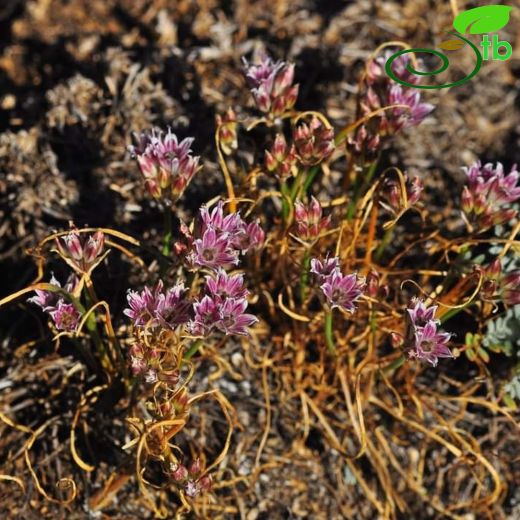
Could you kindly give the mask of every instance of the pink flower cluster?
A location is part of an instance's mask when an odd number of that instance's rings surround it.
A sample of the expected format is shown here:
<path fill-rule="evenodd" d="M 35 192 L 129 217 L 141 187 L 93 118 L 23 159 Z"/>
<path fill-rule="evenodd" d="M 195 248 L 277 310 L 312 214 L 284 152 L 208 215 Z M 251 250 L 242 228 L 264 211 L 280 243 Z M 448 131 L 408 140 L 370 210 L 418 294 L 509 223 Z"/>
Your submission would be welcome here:
<path fill-rule="evenodd" d="M 247 329 L 259 320 L 254 315 L 245 313 L 248 305 L 247 298 L 248 292 L 243 285 L 244 281 L 242 274 L 230 276 L 223 269 L 219 269 L 214 276 L 206 276 L 205 294 L 193 304 L 194 318 L 188 325 L 188 331 L 197 336 L 208 336 L 213 330 L 217 330 L 227 335 L 248 335 Z"/>
<path fill-rule="evenodd" d="M 503 224 L 516 216 L 517 211 L 506 206 L 520 198 L 520 186 L 518 186 L 519 173 L 515 164 L 509 174 L 505 175 L 503 165 L 498 162 L 495 168 L 490 162 L 482 166 L 479 161 L 468 168 L 463 168 L 467 178 L 467 184 L 462 191 L 462 209 L 470 221 L 476 226 L 479 231 L 483 231 L 495 225 Z"/>
<path fill-rule="evenodd" d="M 281 61 L 274 62 L 267 54 L 263 53 L 255 60 L 256 64 L 249 64 L 247 60 L 243 58 L 244 71 L 246 79 L 250 86 L 252 95 L 259 110 L 273 117 L 278 117 L 293 107 L 297 99 L 299 86 L 292 84 L 294 79 L 294 65 Z"/>
<path fill-rule="evenodd" d="M 311 260 L 311 267 L 310 272 L 315 275 L 320 286 L 322 292 L 331 308 L 341 308 L 346 311 L 350 312 L 354 312 L 356 308 L 355 304 L 360 297 L 364 294 L 366 286 L 364 278 L 360 277 L 355 273 L 347 275 L 343 275 L 340 269 L 338 256 L 331 258 L 326 258 L 323 262 L 315 258 Z"/>
<path fill-rule="evenodd" d="M 387 76 L 385 69 L 385 64 L 394 52 L 388 50 L 369 64 L 366 79 L 367 88 L 364 100 L 361 104 L 363 112 L 367 114 L 380 108 L 392 105 L 404 105 L 400 107 L 396 107 L 385 111 L 380 116 L 379 133 L 383 135 L 388 134 L 395 134 L 404 128 L 419 125 L 433 109 L 433 105 L 422 102 L 419 90 L 396 83 Z M 405 54 L 393 61 L 392 68 L 398 77 L 409 83 L 418 84 L 419 78 L 410 73 L 407 69 L 410 59 L 409 55 Z"/>
<path fill-rule="evenodd" d="M 186 289 L 182 283 L 178 284 L 171 288 L 164 291 L 164 285 L 160 279 L 153 289 L 146 287 L 140 292 L 129 290 L 127 296 L 129 306 L 123 313 L 132 319 L 134 326 L 139 327 L 161 327 L 173 329 L 180 325 L 187 323 L 190 318 L 190 311 L 191 303 L 186 296 Z"/>
<path fill-rule="evenodd" d="M 450 333 L 439 331 L 438 327 L 441 322 L 434 317 L 438 306 L 427 307 L 421 299 L 413 298 L 407 310 L 407 328 L 405 341 L 409 356 L 418 359 L 424 360 L 436 367 L 439 358 L 445 358 L 454 357 L 447 345 L 451 337 Z"/>
<path fill-rule="evenodd" d="M 199 163 L 199 157 L 192 156 L 191 146 L 194 140 L 193 138 L 187 138 L 179 142 L 177 136 L 169 129 L 164 137 L 162 131 L 156 129 L 139 134 L 135 133 L 132 136 L 135 144 L 129 147 L 130 154 L 137 160 L 148 191 L 152 197 L 170 202 L 175 202 L 180 198 L 193 177 L 200 168 Z"/>
<path fill-rule="evenodd" d="M 28 301 L 37 305 L 45 312 L 49 314 L 57 329 L 61 331 L 71 332 L 75 331 L 81 318 L 81 314 L 72 303 L 68 302 L 61 296 L 59 292 L 55 292 L 42 290 L 36 290 L 36 296 L 28 299 Z M 72 293 L 77 285 L 78 281 L 77 277 L 73 274 L 71 274 L 63 288 L 63 292 Z M 61 289 L 61 284 L 53 275 L 49 283 Z"/>
<path fill-rule="evenodd" d="M 193 241 L 191 252 L 188 256 L 188 260 L 195 266 L 204 267 L 215 270 L 226 267 L 238 265 L 240 255 L 261 246 L 265 239 L 265 234 L 257 222 L 245 223 L 238 212 L 224 216 L 223 203 L 219 202 L 211 211 L 206 207 L 200 209 L 201 221 L 201 237 Z"/>
<path fill-rule="evenodd" d="M 325 126 L 319 118 L 313 117 L 309 124 L 301 123 L 294 129 L 293 136 L 294 143 L 299 161 L 304 165 L 309 166 L 318 164 L 329 157 L 333 152 L 335 148 L 334 135 L 333 129 Z"/>
<path fill-rule="evenodd" d="M 182 485 L 185 493 L 188 497 L 192 498 L 196 496 L 201 492 L 208 491 L 212 485 L 212 479 L 210 474 L 203 474 L 201 461 L 198 457 L 187 467 L 181 463 L 172 465 L 170 475 L 175 482 Z"/>

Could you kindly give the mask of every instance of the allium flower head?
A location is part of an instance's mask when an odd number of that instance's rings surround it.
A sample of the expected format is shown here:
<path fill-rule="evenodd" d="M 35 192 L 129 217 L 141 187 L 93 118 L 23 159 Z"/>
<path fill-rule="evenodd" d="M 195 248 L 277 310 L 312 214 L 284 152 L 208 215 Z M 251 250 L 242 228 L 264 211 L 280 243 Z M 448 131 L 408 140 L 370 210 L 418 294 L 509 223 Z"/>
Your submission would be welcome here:
<path fill-rule="evenodd" d="M 306 240 L 315 240 L 330 224 L 331 216 L 323 217 L 322 215 L 323 211 L 320 203 L 315 197 L 311 197 L 311 201 L 308 205 L 304 205 L 301 201 L 297 200 L 295 203 L 295 209 L 294 216 L 296 224 L 296 232 L 299 238 Z"/>
<path fill-rule="evenodd" d="M 152 327 L 161 326 L 169 328 L 174 328 L 187 322 L 190 318 L 189 312 L 191 304 L 186 298 L 186 290 L 183 284 L 178 284 L 164 292 L 164 287 L 163 283 L 160 279 L 152 290 L 147 286 L 140 292 L 129 290 L 127 296 L 129 306 L 123 313 L 132 319 L 134 326 L 139 327 L 149 326 Z"/>
<path fill-rule="evenodd" d="M 245 223 L 239 213 L 232 213 L 224 216 L 223 203 L 219 202 L 211 211 L 207 207 L 200 208 L 202 237 L 193 241 L 191 252 L 188 256 L 188 260 L 194 265 L 215 269 L 239 264 L 239 254 L 245 254 L 250 250 L 261 246 L 265 239 L 265 233 L 257 222 Z"/>
<path fill-rule="evenodd" d="M 485 268 L 476 265 L 476 270 L 482 273 L 483 279 L 481 293 L 485 299 L 496 300 L 500 300 L 506 305 L 516 305 L 520 303 L 520 270 L 511 271 L 506 274 L 502 273 L 500 258 L 496 258 L 490 265 Z"/>
<path fill-rule="evenodd" d="M 421 101 L 421 94 L 417 89 L 394 82 L 386 73 L 385 64 L 393 52 L 388 50 L 380 56 L 370 62 L 368 66 L 365 84 L 366 91 L 361 103 L 361 107 L 364 113 L 367 114 L 378 109 L 392 105 L 403 105 L 403 107 L 397 107 L 386 110 L 378 116 L 380 121 L 379 130 L 380 135 L 394 134 L 405 128 L 420 124 L 433 109 L 433 105 Z M 394 60 L 392 64 L 392 71 L 402 80 L 415 85 L 420 83 L 420 77 L 413 74 L 406 69 L 410 62 L 410 56 L 405 54 Z"/>
<path fill-rule="evenodd" d="M 309 124 L 301 123 L 296 127 L 293 134 L 293 138 L 298 158 L 303 165 L 314 165 L 320 163 L 331 155 L 335 148 L 333 129 L 325 126 L 319 118 L 313 117 Z"/>
<path fill-rule="evenodd" d="M 297 175 L 297 159 L 295 145 L 288 146 L 285 137 L 281 134 L 277 134 L 270 151 L 266 150 L 265 153 L 265 164 L 268 171 L 275 174 L 280 180 L 285 180 L 291 176 Z"/>
<path fill-rule="evenodd" d="M 187 138 L 179 142 L 177 136 L 169 129 L 165 137 L 162 131 L 156 130 L 139 134 L 133 133 L 134 145 L 129 147 L 129 151 L 137 160 L 147 189 L 152 197 L 170 202 L 174 202 L 180 198 L 195 174 L 200 169 L 199 162 L 199 157 L 192 156 L 191 146 L 194 138 Z"/>
<path fill-rule="evenodd" d="M 427 307 L 421 299 L 413 298 L 410 305 L 407 309 L 406 329 L 404 343 L 410 357 L 427 361 L 436 367 L 439 357 L 454 357 L 447 346 L 452 334 L 438 330 L 439 320 L 434 318 L 438 306 Z"/>
<path fill-rule="evenodd" d="M 495 168 L 490 162 L 482 166 L 479 161 L 468 168 L 463 168 L 467 177 L 467 184 L 463 189 L 461 206 L 468 219 L 480 231 L 485 231 L 491 227 L 508 221 L 515 217 L 518 212 L 508 206 L 520 198 L 520 186 L 517 186 L 519 175 L 515 164 L 509 174 L 504 175 L 503 165 L 498 162 Z"/>
<path fill-rule="evenodd" d="M 99 231 L 92 234 L 86 233 L 79 233 L 77 229 L 73 229 L 67 234 L 56 239 L 56 244 L 59 252 L 71 267 L 80 272 L 89 272 L 98 264 L 103 254 L 104 250 L 105 237 L 103 232 Z"/>
<path fill-rule="evenodd" d="M 310 265 L 311 267 L 309 271 L 317 277 L 317 281 L 321 284 L 335 272 L 340 272 L 340 265 L 338 257 L 333 257 L 331 258 L 327 257 L 322 261 L 316 258 L 311 259 Z"/>
<path fill-rule="evenodd" d="M 71 332 L 75 331 L 81 318 L 81 313 L 76 309 L 72 303 L 66 301 L 60 293 L 49 291 L 36 290 L 36 296 L 26 300 L 37 305 L 51 317 L 57 329 L 62 331 Z M 72 273 L 63 287 L 64 292 L 73 293 L 78 283 L 78 278 Z M 53 275 L 49 283 L 61 288 L 61 284 Z"/>
<path fill-rule="evenodd" d="M 223 300 L 227 298 L 235 298 L 242 299 L 247 297 L 248 293 L 247 289 L 244 288 L 244 278 L 242 274 L 233 275 L 231 276 L 226 273 L 223 269 L 219 269 L 217 272 L 215 277 L 209 276 L 206 277 L 206 288 L 208 293 L 214 298 Z"/>
<path fill-rule="evenodd" d="M 267 54 L 263 53 L 258 56 L 255 64 L 249 64 L 247 60 L 243 58 L 244 71 L 246 79 L 250 86 L 252 95 L 259 110 L 273 117 L 279 116 L 294 106 L 298 95 L 298 85 L 293 85 L 294 75 L 294 65 L 281 61 L 274 62 Z"/>
<path fill-rule="evenodd" d="M 395 213 L 397 213 L 411 207 L 417 203 L 421 196 L 424 186 L 421 180 L 416 176 L 411 181 L 406 174 L 405 179 L 406 196 L 407 200 L 405 205 L 402 194 L 400 184 L 397 180 L 390 179 L 383 183 L 383 195 L 388 204 L 387 209 Z"/>
<path fill-rule="evenodd" d="M 385 69 L 386 63 L 391 56 L 395 54 L 395 50 L 391 50 L 387 49 L 387 50 L 368 63 L 367 70 L 367 80 L 369 84 L 373 84 L 379 81 L 391 81 L 387 74 Z M 416 84 L 420 84 L 420 76 L 415 75 L 408 71 L 407 67 L 411 64 L 410 54 L 402 54 L 392 62 L 392 69 L 395 75 L 400 79 L 408 83 Z"/>
<path fill-rule="evenodd" d="M 320 287 L 328 302 L 331 308 L 341 308 L 349 312 L 353 312 L 356 308 L 355 303 L 361 296 L 364 292 L 365 288 L 365 280 L 354 273 L 349 275 L 344 275 L 338 271 L 334 271 L 324 282 Z"/>

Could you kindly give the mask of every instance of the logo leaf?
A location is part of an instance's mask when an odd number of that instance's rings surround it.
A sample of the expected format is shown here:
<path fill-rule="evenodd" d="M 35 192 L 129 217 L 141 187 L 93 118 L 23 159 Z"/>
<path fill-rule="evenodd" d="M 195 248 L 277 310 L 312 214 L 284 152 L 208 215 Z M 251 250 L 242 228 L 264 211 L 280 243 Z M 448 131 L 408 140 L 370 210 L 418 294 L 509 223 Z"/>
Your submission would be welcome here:
<path fill-rule="evenodd" d="M 453 22 L 453 26 L 459 33 L 464 34 L 468 32 L 471 34 L 481 34 L 495 32 L 504 27 L 509 21 L 511 7 L 503 5 L 492 5 L 474 8 L 460 13 Z"/>
<path fill-rule="evenodd" d="M 438 45 L 438 47 L 444 50 L 450 51 L 457 50 L 461 48 L 465 45 L 465 42 L 461 40 L 455 39 L 451 40 L 446 40 L 442 42 Z"/>

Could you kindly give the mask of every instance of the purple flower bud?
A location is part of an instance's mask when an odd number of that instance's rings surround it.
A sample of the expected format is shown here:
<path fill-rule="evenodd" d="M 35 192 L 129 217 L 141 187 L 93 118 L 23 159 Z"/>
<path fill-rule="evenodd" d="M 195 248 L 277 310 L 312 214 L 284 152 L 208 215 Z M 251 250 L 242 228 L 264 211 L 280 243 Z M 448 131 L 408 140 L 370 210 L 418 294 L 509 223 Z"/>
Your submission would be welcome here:
<path fill-rule="evenodd" d="M 257 108 L 271 117 L 276 117 L 281 115 L 293 107 L 297 97 L 298 91 L 298 85 L 292 85 L 294 78 L 294 64 L 288 64 L 281 61 L 275 62 L 264 53 L 258 56 L 254 65 L 249 64 L 245 58 L 243 58 L 245 76 L 251 88 L 251 92 L 255 101 Z"/>
<path fill-rule="evenodd" d="M 468 219 L 474 224 L 478 231 L 484 231 L 493 226 L 507 222 L 516 216 L 516 210 L 506 207 L 520 198 L 520 188 L 517 184 L 520 175 L 514 165 L 509 175 L 504 175 L 504 170 L 501 163 L 497 163 L 496 167 L 489 163 L 482 166 L 479 161 L 467 168 L 463 168 L 467 177 L 467 184 L 464 188 L 462 195 L 461 206 Z"/>
<path fill-rule="evenodd" d="M 66 235 L 56 239 L 58 250 L 63 257 L 68 260 L 73 267 L 80 272 L 87 272 L 95 266 L 104 251 L 105 238 L 103 232 L 98 231 L 93 234 L 81 233 L 74 229 Z"/>
<path fill-rule="evenodd" d="M 265 150 L 265 164 L 268 171 L 276 174 L 278 178 L 284 180 L 288 177 L 296 174 L 297 170 L 296 163 L 297 161 L 295 149 L 293 145 L 289 148 L 287 147 L 287 143 L 284 136 L 281 134 L 277 134 L 274 142 L 270 151 Z"/>
<path fill-rule="evenodd" d="M 187 468 L 183 465 L 182 464 L 178 464 L 172 468 L 171 476 L 173 480 L 178 482 L 186 480 L 188 477 L 188 472 Z"/>
<path fill-rule="evenodd" d="M 306 123 L 302 123 L 296 127 L 293 134 L 293 138 L 298 158 L 303 165 L 314 165 L 319 163 L 326 159 L 331 155 L 335 148 L 334 139 L 334 133 L 332 129 L 325 126 L 317 117 L 313 117 L 308 125 Z"/>
<path fill-rule="evenodd" d="M 174 202 L 179 199 L 190 182 L 199 169 L 199 157 L 193 157 L 190 150 L 194 138 L 187 138 L 180 142 L 170 128 L 165 136 L 161 130 L 154 130 L 140 134 L 133 133 L 134 145 L 129 147 L 129 151 L 137 160 L 147 188 L 151 196 L 155 198 L 163 198 L 169 201 Z"/>
<path fill-rule="evenodd" d="M 311 197 L 310 203 L 306 206 L 300 201 L 295 201 L 295 211 L 294 216 L 296 224 L 296 230 L 298 237 L 304 240 L 315 240 L 330 224 L 331 217 L 329 216 L 322 218 L 322 207 L 318 200 L 314 197 Z"/>

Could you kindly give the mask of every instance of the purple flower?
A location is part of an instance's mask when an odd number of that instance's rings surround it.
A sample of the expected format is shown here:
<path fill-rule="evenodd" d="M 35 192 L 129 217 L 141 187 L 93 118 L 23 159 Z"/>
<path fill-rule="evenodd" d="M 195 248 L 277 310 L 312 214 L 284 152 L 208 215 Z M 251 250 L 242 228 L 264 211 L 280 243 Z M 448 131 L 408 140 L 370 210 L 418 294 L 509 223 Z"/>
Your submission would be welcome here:
<path fill-rule="evenodd" d="M 186 484 L 184 489 L 187 496 L 191 498 L 195 497 L 200 493 L 200 489 L 197 483 L 191 480 L 189 480 Z"/>
<path fill-rule="evenodd" d="M 265 240 L 265 234 L 258 222 L 251 222 L 251 223 L 243 225 L 241 229 L 232 240 L 232 245 L 242 252 L 243 255 L 251 250 L 262 246 Z"/>
<path fill-rule="evenodd" d="M 411 324 L 416 328 L 420 327 L 424 327 L 428 322 L 434 320 L 435 314 L 438 306 L 427 307 L 422 300 L 414 297 L 411 301 L 411 306 L 407 310 L 408 315 L 411 321 Z"/>
<path fill-rule="evenodd" d="M 222 201 L 219 201 L 217 205 L 210 211 L 207 207 L 201 207 L 200 212 L 202 223 L 202 230 L 203 234 L 207 229 L 212 229 L 220 234 L 225 233 L 232 237 L 240 232 L 244 225 L 239 213 L 234 213 L 224 216 L 224 212 L 223 209 L 224 205 Z"/>
<path fill-rule="evenodd" d="M 391 117 L 389 117 L 389 126 L 392 127 L 392 131 L 396 132 L 403 128 L 419 125 L 434 108 L 434 105 L 427 103 L 421 103 L 421 93 L 398 84 L 391 87 L 388 96 L 388 105 L 405 105 L 405 107 L 396 107 L 391 110 Z"/>
<path fill-rule="evenodd" d="M 509 174 L 504 175 L 503 165 L 499 162 L 494 169 L 490 162 L 482 166 L 479 160 L 468 168 L 463 168 L 467 177 L 467 184 L 464 188 L 462 195 L 462 208 L 467 217 L 477 226 L 478 230 L 483 231 L 495 225 L 502 224 L 510 220 L 516 216 L 516 210 L 506 207 L 520 198 L 520 186 L 517 186 L 519 175 L 515 164 Z"/>
<path fill-rule="evenodd" d="M 298 93 L 298 85 L 292 85 L 294 78 L 294 64 L 288 64 L 282 61 L 274 62 L 267 54 L 263 53 L 257 57 L 255 64 L 249 64 L 247 60 L 243 58 L 244 71 L 246 79 L 250 86 L 252 95 L 259 110 L 273 117 L 277 117 L 293 107 L 296 101 Z"/>
<path fill-rule="evenodd" d="M 427 307 L 421 299 L 413 298 L 410 306 L 407 310 L 406 328 L 404 342 L 410 357 L 425 360 L 436 367 L 439 357 L 454 357 L 447 346 L 452 334 L 444 332 L 438 331 L 439 320 L 434 318 L 438 306 Z"/>
<path fill-rule="evenodd" d="M 177 136 L 169 129 L 164 137 L 162 131 L 154 129 L 140 134 L 133 133 L 134 146 L 128 146 L 132 156 L 136 158 L 145 181 L 145 185 L 151 196 L 158 199 L 164 198 L 169 201 L 174 202 L 179 199 L 190 182 L 199 169 L 199 157 L 193 157 L 191 149 L 194 138 L 187 138 L 179 142 Z"/>
<path fill-rule="evenodd" d="M 217 271 L 216 277 L 206 276 L 206 290 L 213 298 L 223 300 L 227 298 L 236 298 L 241 299 L 247 297 L 248 291 L 243 286 L 244 282 L 244 278 L 242 274 L 238 274 L 230 277 L 222 268 Z"/>
<path fill-rule="evenodd" d="M 367 71 L 367 79 L 369 83 L 374 83 L 379 80 L 388 78 L 385 68 L 386 63 L 391 56 L 396 53 L 393 50 L 387 49 L 383 54 L 378 56 L 368 64 Z M 415 84 L 419 84 L 420 80 L 419 76 L 413 74 L 407 70 L 407 67 L 411 62 L 409 54 L 402 54 L 392 62 L 392 69 L 395 75 L 404 82 Z"/>
<path fill-rule="evenodd" d="M 310 266 L 311 264 L 310 272 L 315 275 L 316 275 L 317 279 L 320 284 L 330 277 L 334 272 L 339 272 L 340 268 L 339 257 L 334 257 L 330 258 L 326 257 L 323 261 L 315 258 L 311 259 Z"/>
<path fill-rule="evenodd" d="M 349 312 L 353 312 L 356 308 L 355 303 L 360 297 L 364 293 L 365 285 L 364 279 L 358 277 L 357 274 L 343 275 L 338 269 L 330 274 L 320 286 L 331 308 L 341 308 Z"/>
<path fill-rule="evenodd" d="M 208 228 L 203 234 L 202 239 L 198 239 L 194 241 L 194 246 L 195 250 L 192 256 L 192 261 L 195 265 L 207 267 L 215 269 L 230 265 L 237 265 L 239 261 L 238 256 L 238 251 L 233 248 L 231 243 L 227 234 L 218 235 L 214 229 Z"/>
<path fill-rule="evenodd" d="M 81 315 L 72 303 L 67 303 L 61 298 L 54 309 L 48 312 L 52 318 L 57 329 L 69 332 L 75 331 L 80 320 Z"/>
<path fill-rule="evenodd" d="M 186 298 L 185 293 L 187 291 L 182 283 L 178 284 L 163 293 L 163 283 L 160 279 L 153 289 L 146 287 L 140 292 L 129 290 L 127 296 L 129 307 L 124 310 L 124 314 L 131 318 L 135 327 L 143 327 L 148 325 L 152 327 L 161 326 L 173 329 L 176 327 L 189 321 L 190 317 L 189 313 L 191 304 Z"/>
<path fill-rule="evenodd" d="M 243 298 L 227 298 L 219 308 L 219 319 L 215 326 L 227 335 L 249 335 L 247 328 L 251 326 L 259 320 L 253 315 L 244 313 L 248 305 L 247 301 Z"/>
<path fill-rule="evenodd" d="M 199 301 L 197 301 L 193 304 L 194 316 L 193 320 L 189 323 L 188 328 L 193 335 L 200 336 L 207 336 L 215 326 L 218 320 L 220 319 L 219 308 L 220 301 L 207 295 L 206 295 Z"/>
<path fill-rule="evenodd" d="M 81 317 L 81 313 L 75 308 L 73 304 L 66 302 L 59 292 L 36 290 L 36 296 L 26 300 L 37 305 L 45 312 L 49 314 L 58 330 L 70 332 L 75 330 Z M 78 279 L 75 274 L 71 274 L 62 290 L 70 294 L 74 291 L 78 283 Z M 49 284 L 55 285 L 56 287 L 61 288 L 61 285 L 57 279 L 52 276 Z"/>
<path fill-rule="evenodd" d="M 88 272 L 98 263 L 103 253 L 105 239 L 104 232 L 98 231 L 92 234 L 83 233 L 79 233 L 77 229 L 73 229 L 72 231 L 65 235 L 56 239 L 56 244 L 59 252 L 62 256 L 73 268 L 82 272 Z"/>
<path fill-rule="evenodd" d="M 296 224 L 296 232 L 299 238 L 306 240 L 315 240 L 330 224 L 331 216 L 322 217 L 322 207 L 318 200 L 312 196 L 309 205 L 304 205 L 301 201 L 297 200 L 295 203 L 295 209 L 294 216 Z"/>
<path fill-rule="evenodd" d="M 366 91 L 360 103 L 362 111 L 366 114 L 384 107 L 397 104 L 405 106 L 386 110 L 378 116 L 379 123 L 378 134 L 384 135 L 397 133 L 404 128 L 420 124 L 433 109 L 433 105 L 421 102 L 421 93 L 416 89 L 399 84 L 390 79 L 386 73 L 385 64 L 393 53 L 388 49 L 385 53 L 369 63 L 365 80 Z M 408 83 L 416 85 L 420 82 L 420 77 L 413 74 L 407 70 L 410 60 L 409 55 L 405 54 L 394 60 L 392 64 L 392 69 L 397 77 Z"/>
<path fill-rule="evenodd" d="M 430 363 L 435 367 L 438 362 L 438 358 L 443 358 L 454 357 L 447 345 L 451 337 L 451 333 L 441 332 L 437 331 L 437 322 L 432 320 L 427 322 L 424 327 L 418 328 L 415 333 L 413 347 L 409 352 L 409 356 L 415 358 L 424 360 Z"/>

